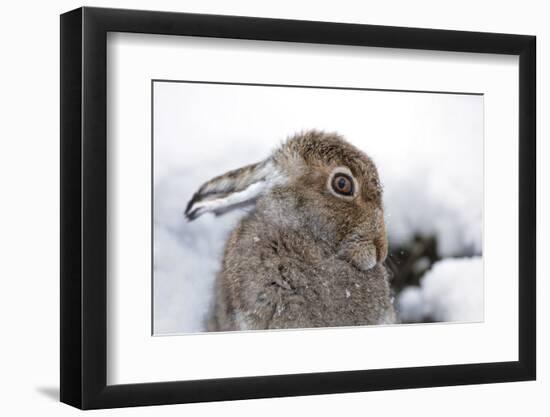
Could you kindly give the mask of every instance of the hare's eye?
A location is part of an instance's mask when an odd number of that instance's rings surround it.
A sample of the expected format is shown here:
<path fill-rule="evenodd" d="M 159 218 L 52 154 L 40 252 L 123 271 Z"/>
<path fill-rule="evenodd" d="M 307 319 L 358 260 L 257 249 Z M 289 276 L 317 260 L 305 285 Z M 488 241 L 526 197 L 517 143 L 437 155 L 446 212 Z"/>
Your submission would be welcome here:
<path fill-rule="evenodd" d="M 337 193 L 345 196 L 349 196 L 353 195 L 354 191 L 353 180 L 348 174 L 339 173 L 333 176 L 332 185 L 333 190 Z"/>

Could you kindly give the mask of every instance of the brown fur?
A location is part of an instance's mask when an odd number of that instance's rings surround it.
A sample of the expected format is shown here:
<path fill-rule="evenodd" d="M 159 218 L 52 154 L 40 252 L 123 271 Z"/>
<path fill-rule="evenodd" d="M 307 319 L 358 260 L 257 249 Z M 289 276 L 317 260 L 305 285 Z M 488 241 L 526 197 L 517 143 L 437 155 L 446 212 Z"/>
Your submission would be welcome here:
<path fill-rule="evenodd" d="M 387 272 L 383 263 L 387 253 L 387 243 L 382 204 L 382 190 L 375 165 L 369 157 L 337 135 L 316 131 L 309 131 L 290 138 L 267 160 L 257 166 L 264 167 L 271 163 L 277 179 L 256 199 L 254 210 L 242 220 L 232 233 L 226 245 L 222 267 L 216 283 L 215 303 L 209 323 L 209 329 L 215 331 L 258 329 L 345 326 L 392 323 L 395 319 Z M 341 198 L 327 189 L 327 180 L 332 172 L 340 166 L 350 170 L 359 188 L 356 198 Z M 228 177 L 218 177 L 220 192 L 227 193 Z M 216 181 L 212 180 L 208 188 L 211 192 L 216 189 Z M 262 181 L 268 181 L 273 177 L 256 175 Z M 248 167 L 244 175 L 254 175 Z M 247 182 L 241 177 L 239 183 Z"/>

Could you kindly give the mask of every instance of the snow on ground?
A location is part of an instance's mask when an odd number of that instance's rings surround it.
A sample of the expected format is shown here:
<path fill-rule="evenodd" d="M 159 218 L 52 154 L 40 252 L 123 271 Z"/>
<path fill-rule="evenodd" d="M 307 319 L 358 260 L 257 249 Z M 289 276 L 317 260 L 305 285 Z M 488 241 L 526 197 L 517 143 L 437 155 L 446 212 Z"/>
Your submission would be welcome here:
<path fill-rule="evenodd" d="M 439 252 L 442 257 L 481 254 L 483 175 L 483 97 L 477 96 L 367 91 L 329 90 L 175 83 L 154 83 L 154 331 L 158 334 L 203 331 L 203 322 L 212 301 L 212 286 L 220 264 L 224 243 L 229 233 L 242 214 L 238 212 L 219 217 L 205 215 L 193 222 L 186 222 L 182 213 L 192 195 L 203 182 L 228 170 L 263 159 L 285 138 L 301 130 L 314 128 L 338 132 L 372 157 L 377 165 L 384 188 L 385 212 L 391 246 L 410 240 L 415 234 L 436 235 L 440 241 Z M 454 288 L 448 278 L 446 290 L 462 295 L 462 281 L 457 280 Z M 461 309 L 455 315 L 469 316 Z M 482 268 L 479 262 L 471 268 Z M 480 269 L 477 277 L 482 280 Z"/>
<path fill-rule="evenodd" d="M 451 322 L 456 321 L 482 321 L 484 316 L 483 289 L 484 285 L 483 276 L 483 262 L 481 257 L 473 257 L 469 258 L 448 258 L 435 263 L 432 267 L 421 279 L 420 287 L 407 287 L 401 293 L 397 301 L 397 307 L 402 321 L 409 322 L 421 322 L 427 318 L 437 321 Z"/>

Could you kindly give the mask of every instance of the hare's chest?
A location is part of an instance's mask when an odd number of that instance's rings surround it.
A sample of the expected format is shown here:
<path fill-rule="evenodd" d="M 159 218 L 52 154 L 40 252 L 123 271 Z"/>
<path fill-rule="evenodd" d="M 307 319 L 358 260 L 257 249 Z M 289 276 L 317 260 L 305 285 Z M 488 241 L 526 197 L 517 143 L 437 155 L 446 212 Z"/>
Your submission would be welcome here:
<path fill-rule="evenodd" d="M 305 310 L 311 311 L 313 316 L 319 315 L 330 321 L 338 321 L 338 315 L 353 315 L 359 311 L 363 311 L 378 298 L 384 296 L 383 291 L 379 290 L 376 282 L 363 272 L 358 270 L 347 263 L 339 260 L 334 256 L 325 258 L 311 259 L 298 258 L 290 259 L 282 259 L 277 268 L 279 279 L 278 285 L 283 289 L 281 303 L 291 303 L 296 302 L 301 304 Z"/>

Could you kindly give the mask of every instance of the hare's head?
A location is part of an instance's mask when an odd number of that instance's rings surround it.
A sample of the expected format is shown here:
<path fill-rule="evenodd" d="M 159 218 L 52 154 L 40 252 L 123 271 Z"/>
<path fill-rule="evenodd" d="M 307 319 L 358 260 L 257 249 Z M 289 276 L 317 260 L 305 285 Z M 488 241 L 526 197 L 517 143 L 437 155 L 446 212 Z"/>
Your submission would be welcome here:
<path fill-rule="evenodd" d="M 234 208 L 254 204 L 256 212 L 263 220 L 279 227 L 309 232 L 316 238 L 331 245 L 341 258 L 345 259 L 360 269 L 367 270 L 385 259 L 387 252 L 387 243 L 382 204 L 382 191 L 376 167 L 369 157 L 338 135 L 315 131 L 311 131 L 293 136 L 283 144 L 266 160 L 228 172 L 203 184 L 190 201 L 185 212 L 188 219 L 193 220 L 207 212 L 222 214 Z"/>

